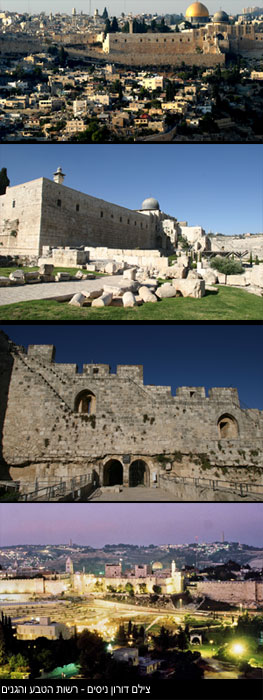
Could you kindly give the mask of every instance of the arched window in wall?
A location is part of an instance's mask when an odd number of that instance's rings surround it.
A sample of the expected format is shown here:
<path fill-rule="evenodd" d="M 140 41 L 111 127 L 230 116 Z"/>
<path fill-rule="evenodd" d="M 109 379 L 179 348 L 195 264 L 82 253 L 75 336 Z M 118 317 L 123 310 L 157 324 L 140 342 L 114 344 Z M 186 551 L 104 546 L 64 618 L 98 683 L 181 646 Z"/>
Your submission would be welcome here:
<path fill-rule="evenodd" d="M 223 414 L 218 421 L 218 430 L 220 439 L 225 439 L 238 438 L 239 431 L 237 422 L 235 418 L 229 414 Z"/>
<path fill-rule="evenodd" d="M 83 414 L 83 413 L 91 415 L 91 414 L 95 414 L 96 410 L 96 397 L 92 392 L 88 390 L 84 390 L 78 394 L 75 400 L 75 404 L 74 408 L 75 412 Z"/>

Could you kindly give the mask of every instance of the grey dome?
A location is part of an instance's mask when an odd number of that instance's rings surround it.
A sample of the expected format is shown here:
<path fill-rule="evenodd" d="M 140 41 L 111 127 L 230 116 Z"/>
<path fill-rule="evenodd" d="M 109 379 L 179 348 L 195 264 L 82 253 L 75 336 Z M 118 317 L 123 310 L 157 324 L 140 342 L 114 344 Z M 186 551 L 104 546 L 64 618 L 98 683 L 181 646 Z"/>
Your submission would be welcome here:
<path fill-rule="evenodd" d="M 149 211 L 150 210 L 160 210 L 160 206 L 158 201 L 154 198 L 148 198 L 143 201 L 141 206 L 141 210 Z"/>
<path fill-rule="evenodd" d="M 212 22 L 226 22 L 230 19 L 229 18 L 226 12 L 222 11 L 219 11 L 214 14 Z"/>

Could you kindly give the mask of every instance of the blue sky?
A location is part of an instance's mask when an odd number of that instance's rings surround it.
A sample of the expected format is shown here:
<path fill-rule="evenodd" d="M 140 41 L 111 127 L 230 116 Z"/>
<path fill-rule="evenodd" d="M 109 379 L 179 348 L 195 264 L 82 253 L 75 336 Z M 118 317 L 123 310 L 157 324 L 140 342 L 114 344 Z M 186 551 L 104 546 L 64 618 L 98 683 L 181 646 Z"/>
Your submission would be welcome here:
<path fill-rule="evenodd" d="M 174 544 L 194 542 L 197 536 L 199 542 L 221 541 L 222 529 L 226 541 L 238 541 L 242 543 L 262 547 L 262 526 L 263 504 L 239 503 L 220 504 L 216 503 L 186 503 L 100 504 L 0 504 L 0 546 L 19 544 L 43 544 L 68 543 L 70 538 L 74 543 L 100 547 L 106 544 Z"/>
<path fill-rule="evenodd" d="M 135 14 L 144 12 L 152 14 L 156 13 L 163 14 L 167 13 L 184 14 L 191 1 L 183 0 L 110 0 L 109 2 L 98 0 L 91 0 L 91 15 L 97 7 L 101 15 L 106 4 L 110 16 L 119 15 L 123 12 L 127 13 L 131 12 Z M 79 12 L 89 13 L 90 4 L 89 0 L 52 0 L 18 0 L 3 0 L 2 7 L 4 10 L 37 13 L 43 11 L 47 13 L 52 12 L 71 13 L 73 5 Z M 210 0 L 207 2 L 204 0 L 203 4 L 208 8 L 210 15 L 221 8 L 230 13 L 241 13 L 244 5 L 240 0 L 225 0 L 221 6 L 220 0 Z"/>
<path fill-rule="evenodd" d="M 180 221 L 188 221 L 189 225 L 201 225 L 208 232 L 234 234 L 263 232 L 263 145 L 212 145 L 208 144 L 146 145 L 106 145 L 26 145 L 1 145 L 1 164 L 7 168 L 11 186 L 43 176 L 52 179 L 56 166 L 61 165 L 66 175 L 64 185 L 132 209 L 140 208 L 142 200 L 151 195 L 159 200 L 162 211 L 174 216 Z"/>
<path fill-rule="evenodd" d="M 170 385 L 174 395 L 177 386 L 203 386 L 207 388 L 225 386 L 238 387 L 241 402 L 251 408 L 263 409 L 263 398 L 262 394 L 263 376 L 262 351 L 263 343 L 263 325 L 226 325 L 210 324 L 176 325 L 132 324 L 128 325 L 104 324 L 43 325 L 37 324 L 25 325 L 11 324 L 0 326 L 14 342 L 26 346 L 30 344 L 54 344 L 57 350 L 56 361 L 81 364 L 93 362 L 109 364 L 114 372 L 117 364 L 142 364 L 144 368 L 144 384 Z"/>

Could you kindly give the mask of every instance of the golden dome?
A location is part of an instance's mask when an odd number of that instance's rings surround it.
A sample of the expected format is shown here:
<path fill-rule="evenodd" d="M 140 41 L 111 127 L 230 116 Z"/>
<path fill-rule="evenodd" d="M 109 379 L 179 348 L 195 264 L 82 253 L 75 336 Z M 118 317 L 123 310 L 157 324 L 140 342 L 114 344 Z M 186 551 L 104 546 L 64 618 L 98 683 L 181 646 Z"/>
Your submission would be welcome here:
<path fill-rule="evenodd" d="M 155 570 L 161 569 L 163 568 L 163 564 L 160 562 L 154 562 L 152 566 L 152 570 L 154 571 Z"/>
<path fill-rule="evenodd" d="M 209 12 L 206 6 L 202 5 L 204 4 L 197 2 L 195 2 L 189 6 L 186 11 L 185 16 L 185 17 L 190 18 L 210 17 L 209 16 Z"/>

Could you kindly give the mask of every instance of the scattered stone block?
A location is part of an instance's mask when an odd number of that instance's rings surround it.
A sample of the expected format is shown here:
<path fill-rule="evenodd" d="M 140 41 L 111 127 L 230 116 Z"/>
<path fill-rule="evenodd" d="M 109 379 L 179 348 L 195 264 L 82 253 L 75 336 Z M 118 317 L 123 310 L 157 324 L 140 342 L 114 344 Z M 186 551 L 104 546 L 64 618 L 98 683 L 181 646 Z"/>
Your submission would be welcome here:
<path fill-rule="evenodd" d="M 150 291 L 148 287 L 144 286 L 143 286 L 139 288 L 139 295 L 141 299 L 143 299 L 144 302 L 150 302 L 154 303 L 157 302 L 157 297 Z"/>
<path fill-rule="evenodd" d="M 177 262 L 176 264 L 166 268 L 165 273 L 166 277 L 171 278 L 184 279 L 187 277 L 188 267 L 181 264 L 181 263 Z"/>
<path fill-rule="evenodd" d="M 218 272 L 217 273 L 218 283 L 221 284 L 226 284 L 226 275 L 224 273 Z"/>
<path fill-rule="evenodd" d="M 128 291 L 126 291 L 123 295 L 122 299 L 123 303 L 123 306 L 127 308 L 128 307 L 132 307 L 136 305 L 136 300 L 135 296 L 132 292 Z"/>
<path fill-rule="evenodd" d="M 41 264 L 39 267 L 39 274 L 42 275 L 52 275 L 54 270 L 54 265 L 52 264 Z"/>
<path fill-rule="evenodd" d="M 168 283 L 165 283 L 159 287 L 156 292 L 157 297 L 161 299 L 168 298 L 176 297 L 176 293 L 177 293 L 175 288 L 172 284 Z"/>
<path fill-rule="evenodd" d="M 9 279 L 13 282 L 20 283 L 18 284 L 23 284 L 25 283 L 25 279 L 24 272 L 21 270 L 15 270 L 15 271 L 10 273 L 9 275 Z"/>
<path fill-rule="evenodd" d="M 118 265 L 114 262 L 110 262 L 106 264 L 104 268 L 105 273 L 112 275 L 112 274 L 116 274 L 118 270 Z"/>
<path fill-rule="evenodd" d="M 80 270 L 79 269 L 74 277 L 74 279 L 79 280 L 83 279 L 84 276 L 82 271 Z"/>
<path fill-rule="evenodd" d="M 10 281 L 9 277 L 0 276 L 0 287 L 4 287 L 11 286 L 11 279 Z"/>
<path fill-rule="evenodd" d="M 73 305 L 79 307 L 83 306 L 83 305 L 86 301 L 86 297 L 81 293 L 76 293 L 72 298 L 69 303 L 71 305 Z"/>
<path fill-rule="evenodd" d="M 70 274 L 66 272 L 58 272 L 55 277 L 55 279 L 57 282 L 64 281 L 70 281 L 72 278 Z"/>
<path fill-rule="evenodd" d="M 51 274 L 40 274 L 39 277 L 39 281 L 42 282 L 55 282 L 55 276 Z"/>
<path fill-rule="evenodd" d="M 246 280 L 251 284 L 256 286 L 263 287 L 263 264 L 258 264 L 260 265 L 255 265 L 250 269 L 248 269 L 245 273 Z"/>
<path fill-rule="evenodd" d="M 96 265 L 94 264 L 88 263 L 90 264 L 86 264 L 86 270 L 90 272 L 95 272 L 96 270 Z"/>
<path fill-rule="evenodd" d="M 25 272 L 24 274 L 25 280 L 27 283 L 39 281 L 39 271 L 33 271 L 31 272 Z"/>
<path fill-rule="evenodd" d="M 100 307 L 109 306 L 111 303 L 113 296 L 111 293 L 108 293 L 104 292 L 100 297 L 93 300 L 92 303 L 92 307 Z"/>
<path fill-rule="evenodd" d="M 203 268 L 201 275 L 205 282 L 210 285 L 215 284 L 218 282 L 218 273 L 209 268 L 205 268 L 204 270 Z"/>
<path fill-rule="evenodd" d="M 184 297 L 188 297 L 199 298 L 203 297 L 205 294 L 205 281 L 200 279 L 189 280 L 187 279 L 173 279 L 173 285 L 178 292 Z"/>
<path fill-rule="evenodd" d="M 86 298 L 87 299 L 92 301 L 94 299 L 101 297 L 101 296 L 103 293 L 103 288 L 96 290 L 90 290 L 92 291 L 86 290 L 82 290 L 81 292 Z"/>
<path fill-rule="evenodd" d="M 129 268 L 123 271 L 123 277 L 127 279 L 134 280 L 136 279 L 136 276 L 137 268 L 133 267 L 135 268 Z"/>
<path fill-rule="evenodd" d="M 227 275 L 226 282 L 227 285 L 243 286 L 247 286 L 249 283 L 249 281 L 247 279 L 245 274 L 239 274 L 235 275 Z"/>

